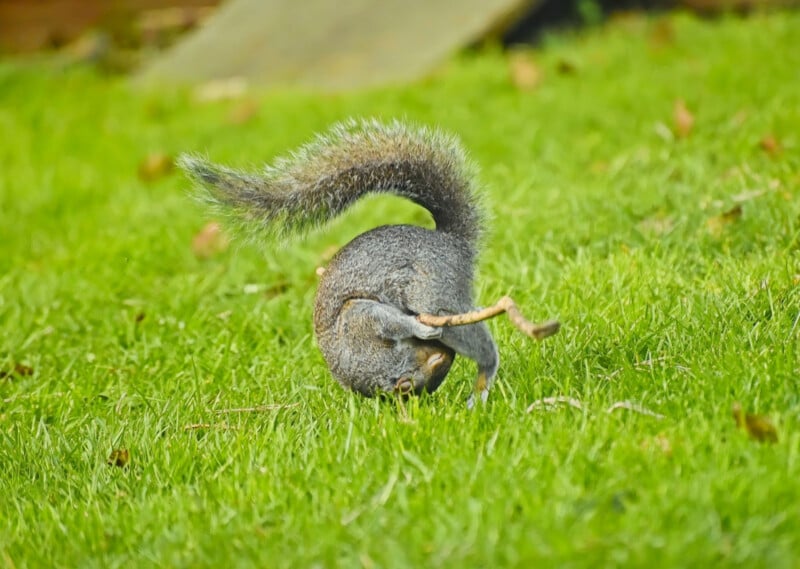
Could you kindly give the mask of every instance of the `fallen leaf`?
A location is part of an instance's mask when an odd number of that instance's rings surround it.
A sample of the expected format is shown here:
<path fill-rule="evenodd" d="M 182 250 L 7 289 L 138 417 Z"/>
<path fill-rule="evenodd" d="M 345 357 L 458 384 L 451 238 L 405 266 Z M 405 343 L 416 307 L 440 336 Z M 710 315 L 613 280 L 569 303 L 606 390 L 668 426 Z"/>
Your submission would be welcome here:
<path fill-rule="evenodd" d="M 0 370 L 0 380 L 14 375 L 21 377 L 29 376 L 33 374 L 34 372 L 33 368 L 29 366 L 19 363 L 15 363 L 11 370 Z"/>
<path fill-rule="evenodd" d="M 290 285 L 289 281 L 279 281 L 268 286 L 264 291 L 264 296 L 268 298 L 274 298 L 283 294 L 289 289 Z"/>
<path fill-rule="evenodd" d="M 113 466 L 121 468 L 125 467 L 129 464 L 130 460 L 130 454 L 128 449 L 121 448 L 121 449 L 114 449 L 108 459 L 107 463 L 109 466 Z"/>
<path fill-rule="evenodd" d="M 14 374 L 21 376 L 28 376 L 32 375 L 34 371 L 32 367 L 23 364 L 17 363 L 14 366 Z"/>
<path fill-rule="evenodd" d="M 695 120 L 694 116 L 687 107 L 684 101 L 679 99 L 675 102 L 673 112 L 674 130 L 677 137 L 684 138 L 689 136 L 693 128 Z"/>
<path fill-rule="evenodd" d="M 650 42 L 653 47 L 662 48 L 671 45 L 675 42 L 675 30 L 671 19 L 667 18 L 661 18 L 655 22 L 655 23 L 651 29 L 650 34 Z"/>
<path fill-rule="evenodd" d="M 735 204 L 735 206 L 719 215 L 709 218 L 706 223 L 709 233 L 717 237 L 721 235 L 725 228 L 742 217 L 743 211 L 743 207 L 741 203 Z"/>
<path fill-rule="evenodd" d="M 760 147 L 770 156 L 774 158 L 780 155 L 783 150 L 782 146 L 773 134 L 768 134 L 761 139 L 760 143 Z"/>
<path fill-rule="evenodd" d="M 208 223 L 193 237 L 192 244 L 192 250 L 195 256 L 199 259 L 207 259 L 223 252 L 227 249 L 230 243 L 228 239 L 223 232 L 221 225 L 217 222 L 213 221 Z"/>
<path fill-rule="evenodd" d="M 253 119 L 259 113 L 260 106 L 257 100 L 249 99 L 241 102 L 232 108 L 228 115 L 227 119 L 230 124 L 237 125 L 241 125 L 246 123 Z"/>
<path fill-rule="evenodd" d="M 578 70 L 576 65 L 573 62 L 566 59 L 561 59 L 557 62 L 556 69 L 559 74 L 566 75 L 571 75 L 576 74 Z"/>
<path fill-rule="evenodd" d="M 767 442 L 774 443 L 778 441 L 778 434 L 776 428 L 769 418 L 763 415 L 757 415 L 744 412 L 740 404 L 737 402 L 733 404 L 732 414 L 739 428 L 744 429 L 751 438 L 760 442 Z"/>
<path fill-rule="evenodd" d="M 542 77 L 541 72 L 530 53 L 523 51 L 516 51 L 510 53 L 508 57 L 508 63 L 510 76 L 512 84 L 520 91 L 530 91 L 536 88 L 539 84 Z"/>
<path fill-rule="evenodd" d="M 159 152 L 147 155 L 142 161 L 139 166 L 138 173 L 140 180 L 147 182 L 151 182 L 161 178 L 172 172 L 174 168 L 174 161 L 171 156 Z"/>

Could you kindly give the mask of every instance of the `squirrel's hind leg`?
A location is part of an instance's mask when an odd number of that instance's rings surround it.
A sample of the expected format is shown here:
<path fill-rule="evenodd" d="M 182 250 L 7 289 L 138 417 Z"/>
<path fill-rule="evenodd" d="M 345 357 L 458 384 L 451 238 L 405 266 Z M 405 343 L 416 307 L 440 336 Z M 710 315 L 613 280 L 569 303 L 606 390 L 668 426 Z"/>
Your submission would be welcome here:
<path fill-rule="evenodd" d="M 454 351 L 437 341 L 443 334 L 442 328 L 421 324 L 414 315 L 407 314 L 395 306 L 368 299 L 351 299 L 345 303 L 341 317 L 342 326 L 340 333 L 345 334 L 354 342 L 363 371 L 371 369 L 372 384 L 378 383 L 383 391 L 394 391 L 401 394 L 435 390 L 447 374 L 454 358 Z"/>
<path fill-rule="evenodd" d="M 405 313 L 394 306 L 370 299 L 358 299 L 349 301 L 350 306 L 369 315 L 377 324 L 377 332 L 380 337 L 387 340 L 399 340 L 411 338 L 417 338 L 423 340 L 430 340 L 439 339 L 443 332 L 442 328 L 434 327 L 423 324 L 417 320 L 416 316 Z"/>

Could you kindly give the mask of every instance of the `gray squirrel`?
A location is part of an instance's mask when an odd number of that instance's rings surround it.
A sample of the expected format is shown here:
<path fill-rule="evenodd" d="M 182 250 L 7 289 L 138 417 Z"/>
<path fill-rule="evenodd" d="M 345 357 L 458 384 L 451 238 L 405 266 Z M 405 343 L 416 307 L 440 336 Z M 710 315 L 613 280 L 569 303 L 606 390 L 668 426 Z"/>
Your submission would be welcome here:
<path fill-rule="evenodd" d="M 483 226 L 483 215 L 475 185 L 475 177 L 458 140 L 440 131 L 400 122 L 350 121 L 338 125 L 288 156 L 277 160 L 260 175 L 238 172 L 186 154 L 179 158 L 179 164 L 204 190 L 204 198 L 247 229 L 282 239 L 312 229 L 339 215 L 360 198 L 371 193 L 389 193 L 404 197 L 426 208 L 434 216 L 435 231 L 412 225 L 384 225 L 357 236 L 335 255 L 321 276 L 314 307 L 314 327 L 318 345 L 335 379 L 345 387 L 370 397 L 385 392 L 416 394 L 435 391 L 447 375 L 456 353 L 476 361 L 478 369 L 474 395 L 485 401 L 499 366 L 498 349 L 484 321 L 448 328 L 425 325 L 416 317 L 421 314 L 454 315 L 474 310 L 472 286 L 477 249 Z"/>

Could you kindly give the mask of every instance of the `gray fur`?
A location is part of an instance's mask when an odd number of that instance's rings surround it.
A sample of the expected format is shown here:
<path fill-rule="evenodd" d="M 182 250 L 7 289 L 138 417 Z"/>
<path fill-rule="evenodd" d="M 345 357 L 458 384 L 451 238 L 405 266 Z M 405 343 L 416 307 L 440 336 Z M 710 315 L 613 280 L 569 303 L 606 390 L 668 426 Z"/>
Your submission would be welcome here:
<path fill-rule="evenodd" d="M 436 390 L 449 369 L 456 352 L 476 361 L 488 389 L 499 365 L 496 347 L 485 323 L 439 329 L 421 325 L 414 316 L 421 313 L 454 314 L 473 310 L 472 288 L 474 260 L 482 219 L 472 174 L 458 141 L 430 128 L 414 128 L 395 122 L 385 125 L 372 121 L 350 122 L 339 126 L 266 169 L 263 176 L 239 173 L 192 157 L 182 157 L 179 164 L 207 189 L 206 198 L 239 218 L 245 226 L 256 227 L 265 234 L 286 237 L 318 226 L 339 214 L 369 192 L 387 192 L 406 197 L 431 211 L 436 225 L 436 231 L 405 225 L 382 226 L 356 237 L 333 258 L 322 277 L 315 300 L 314 323 L 318 344 L 334 377 L 346 387 L 368 395 L 408 388 L 416 392 Z"/>

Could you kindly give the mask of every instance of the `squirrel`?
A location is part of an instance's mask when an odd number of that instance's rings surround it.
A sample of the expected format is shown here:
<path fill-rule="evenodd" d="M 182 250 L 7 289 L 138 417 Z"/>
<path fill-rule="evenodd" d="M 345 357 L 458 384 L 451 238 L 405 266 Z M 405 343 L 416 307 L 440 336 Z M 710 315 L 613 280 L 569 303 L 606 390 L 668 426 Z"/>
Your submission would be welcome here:
<path fill-rule="evenodd" d="M 389 193 L 409 199 L 432 213 L 435 231 L 414 225 L 383 225 L 359 235 L 338 251 L 322 274 L 315 300 L 313 321 L 317 343 L 332 375 L 341 385 L 369 397 L 382 393 L 417 394 L 436 391 L 448 373 L 457 353 L 477 362 L 478 372 L 469 406 L 478 398 L 485 401 L 500 364 L 497 347 L 485 322 L 449 327 L 428 326 L 417 320 L 419 314 L 448 315 L 473 311 L 473 276 L 484 219 L 472 167 L 458 139 L 439 130 L 397 122 L 381 123 L 374 120 L 351 120 L 337 125 L 284 158 L 279 158 L 260 175 L 238 172 L 190 155 L 182 155 L 177 162 L 201 188 L 203 198 L 244 228 L 281 239 L 306 232 L 334 218 L 369 193 Z"/>

